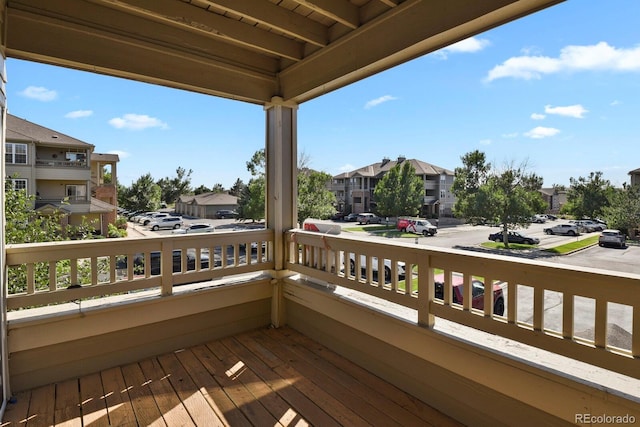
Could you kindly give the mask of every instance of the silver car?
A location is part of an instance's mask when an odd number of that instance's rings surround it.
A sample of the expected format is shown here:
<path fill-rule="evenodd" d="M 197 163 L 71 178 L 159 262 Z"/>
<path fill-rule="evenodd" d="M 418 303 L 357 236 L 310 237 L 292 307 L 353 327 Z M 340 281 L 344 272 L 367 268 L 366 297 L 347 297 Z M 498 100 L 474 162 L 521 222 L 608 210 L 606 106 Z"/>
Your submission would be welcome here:
<path fill-rule="evenodd" d="M 599 239 L 599 246 L 616 246 L 622 248 L 626 248 L 626 235 L 619 230 L 613 229 L 606 229 L 601 232 Z"/>

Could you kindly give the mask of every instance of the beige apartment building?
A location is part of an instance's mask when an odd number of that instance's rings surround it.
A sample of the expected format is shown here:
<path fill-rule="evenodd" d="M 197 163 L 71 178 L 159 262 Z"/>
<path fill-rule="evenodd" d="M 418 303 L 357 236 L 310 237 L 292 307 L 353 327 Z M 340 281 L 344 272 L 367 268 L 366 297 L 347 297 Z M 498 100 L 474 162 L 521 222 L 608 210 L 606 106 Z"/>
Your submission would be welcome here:
<path fill-rule="evenodd" d="M 337 210 L 341 212 L 351 212 L 358 213 L 376 210 L 376 203 L 374 195 L 375 186 L 390 169 L 404 162 L 409 162 L 423 182 L 424 191 L 423 196 L 423 206 L 420 214 L 427 217 L 446 216 L 452 215 L 455 199 L 452 189 L 454 175 L 453 171 L 415 159 L 407 159 L 403 156 L 399 156 L 395 161 L 386 157 L 380 162 L 365 166 L 355 170 L 334 176 L 330 185 L 331 191 L 335 194 L 337 203 Z"/>
<path fill-rule="evenodd" d="M 63 225 L 80 225 L 84 219 L 93 224 L 98 233 L 106 236 L 109 223 L 114 223 L 117 215 L 116 166 L 119 160 L 118 155 L 95 153 L 93 145 L 7 113 L 5 151 L 6 176 L 10 178 L 14 189 L 26 189 L 28 194 L 35 196 L 35 209 L 43 214 L 57 210 L 64 213 Z"/>

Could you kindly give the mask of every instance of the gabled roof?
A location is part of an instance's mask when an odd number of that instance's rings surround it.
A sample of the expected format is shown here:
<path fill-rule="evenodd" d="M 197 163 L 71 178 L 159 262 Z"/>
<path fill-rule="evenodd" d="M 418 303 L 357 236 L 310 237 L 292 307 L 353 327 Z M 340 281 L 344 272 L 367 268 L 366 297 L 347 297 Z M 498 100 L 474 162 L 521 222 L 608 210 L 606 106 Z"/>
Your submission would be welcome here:
<path fill-rule="evenodd" d="M 640 168 L 633 170 L 627 173 L 630 175 L 633 175 L 640 174 Z"/>
<path fill-rule="evenodd" d="M 227 206 L 230 205 L 236 205 L 238 198 L 227 193 L 208 192 L 196 195 L 181 195 L 178 200 L 179 202 L 198 205 L 204 206 L 208 206 L 212 205 L 214 206 L 223 205 Z"/>
<path fill-rule="evenodd" d="M 49 212 L 53 210 L 59 210 L 66 214 L 89 214 L 108 213 L 114 211 L 117 207 L 108 203 L 92 197 L 90 203 L 57 203 L 45 202 L 41 204 L 36 202 L 35 210 L 41 212 Z"/>
<path fill-rule="evenodd" d="M 354 176 L 371 177 L 380 177 L 386 173 L 395 166 L 404 162 L 408 162 L 413 166 L 416 171 L 416 175 L 440 175 L 444 174 L 453 176 L 454 172 L 450 170 L 428 163 L 415 159 L 402 159 L 394 160 L 384 159 L 383 161 L 366 166 L 360 168 L 350 172 L 347 172 L 334 176 L 335 179 L 346 179 Z"/>
<path fill-rule="evenodd" d="M 13 141 L 28 142 L 50 146 L 72 147 L 79 148 L 89 149 L 95 146 L 85 142 L 37 124 L 28 121 L 7 113 L 6 134 L 6 140 L 9 142 Z"/>

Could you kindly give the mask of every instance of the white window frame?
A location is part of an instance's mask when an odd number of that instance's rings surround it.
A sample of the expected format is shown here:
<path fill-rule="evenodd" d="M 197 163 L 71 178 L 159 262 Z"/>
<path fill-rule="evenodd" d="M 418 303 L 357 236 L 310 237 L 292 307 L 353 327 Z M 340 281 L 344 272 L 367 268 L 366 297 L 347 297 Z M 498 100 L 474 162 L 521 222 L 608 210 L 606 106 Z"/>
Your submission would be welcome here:
<path fill-rule="evenodd" d="M 6 142 L 5 144 L 6 152 L 5 156 L 5 160 L 7 164 L 28 164 L 28 148 L 27 144 L 23 143 L 16 143 Z M 17 156 L 24 156 L 24 162 L 17 162 L 16 159 Z M 25 153 L 18 153 L 18 148 L 23 148 Z"/>
<path fill-rule="evenodd" d="M 19 178 L 11 178 L 12 185 L 12 189 L 15 190 L 19 190 L 23 189 L 28 192 L 28 181 L 27 179 Z M 18 188 L 18 183 L 22 183 L 23 187 Z"/>

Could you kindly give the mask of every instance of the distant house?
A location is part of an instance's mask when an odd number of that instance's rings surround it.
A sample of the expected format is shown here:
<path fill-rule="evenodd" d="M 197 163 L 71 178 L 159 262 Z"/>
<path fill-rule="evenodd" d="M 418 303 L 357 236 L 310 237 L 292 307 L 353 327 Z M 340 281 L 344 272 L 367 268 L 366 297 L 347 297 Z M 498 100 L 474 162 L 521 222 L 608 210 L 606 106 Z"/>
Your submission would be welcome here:
<path fill-rule="evenodd" d="M 108 231 L 108 224 L 115 222 L 117 214 L 116 173 L 116 165 L 119 160 L 117 155 L 93 153 L 93 145 L 7 113 L 5 148 L 5 160 L 7 177 L 11 179 L 14 189 L 24 189 L 36 199 L 34 209 L 45 214 L 58 210 L 64 214 L 63 225 L 81 225 L 84 219 L 94 225 L 97 232 L 105 236 Z"/>
<path fill-rule="evenodd" d="M 410 163 L 423 183 L 423 205 L 421 215 L 428 216 L 451 216 L 456 199 L 452 191 L 454 176 L 453 171 L 415 159 L 408 159 L 401 156 L 394 160 L 384 157 L 381 162 L 376 163 L 334 176 L 329 187 L 336 197 L 338 211 L 359 213 L 370 211 L 375 211 L 376 205 L 374 194 L 375 187 L 379 180 L 393 167 L 404 162 Z"/>
<path fill-rule="evenodd" d="M 630 181 L 631 185 L 640 185 L 640 168 L 638 169 L 636 169 L 629 172 L 628 173 L 630 176 Z"/>
<path fill-rule="evenodd" d="M 236 210 L 238 206 L 237 201 L 238 198 L 227 193 L 218 193 L 210 192 L 197 195 L 183 195 L 179 197 L 176 203 L 175 208 L 176 213 L 201 218 L 206 218 L 215 219 L 217 210 Z"/>
<path fill-rule="evenodd" d="M 541 193 L 543 198 L 547 203 L 547 208 L 546 213 L 550 213 L 555 214 L 559 213 L 562 206 L 567 203 L 567 191 L 556 188 L 543 188 L 539 190 Z"/>

